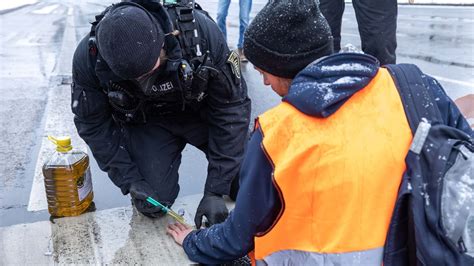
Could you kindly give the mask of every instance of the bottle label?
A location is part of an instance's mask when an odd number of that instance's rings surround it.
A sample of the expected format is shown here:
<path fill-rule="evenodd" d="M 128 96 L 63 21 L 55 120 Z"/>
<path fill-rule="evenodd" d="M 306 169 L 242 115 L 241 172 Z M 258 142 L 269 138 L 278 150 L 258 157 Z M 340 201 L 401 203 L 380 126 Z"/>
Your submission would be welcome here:
<path fill-rule="evenodd" d="M 89 194 L 92 190 L 92 182 L 91 178 L 90 167 L 88 167 L 84 174 L 84 175 L 79 178 L 78 177 L 77 184 L 79 201 L 81 201 L 89 195 Z"/>

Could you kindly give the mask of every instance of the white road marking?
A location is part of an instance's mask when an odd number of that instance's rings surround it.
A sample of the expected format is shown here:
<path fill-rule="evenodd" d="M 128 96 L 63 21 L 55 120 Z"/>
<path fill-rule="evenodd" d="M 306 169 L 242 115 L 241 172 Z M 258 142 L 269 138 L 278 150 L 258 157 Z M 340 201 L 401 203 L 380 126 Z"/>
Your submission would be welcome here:
<path fill-rule="evenodd" d="M 472 88 L 474 88 L 474 84 L 473 82 L 469 82 L 452 79 L 439 76 L 428 74 L 433 77 L 439 81 L 442 81 L 451 83 L 455 84 Z"/>
<path fill-rule="evenodd" d="M 436 1 L 425 1 L 415 0 L 415 3 L 418 3 L 422 5 L 398 5 L 398 8 L 408 8 L 429 9 L 472 9 L 472 7 L 467 5 L 465 6 L 453 5 L 449 5 L 449 3 L 454 4 L 472 4 L 472 0 L 466 0 L 448 1 L 450 0 L 442 1 L 438 1 L 435 3 Z M 399 1 L 400 4 L 403 1 Z M 430 4 L 435 4 L 433 5 L 428 5 Z"/>
<path fill-rule="evenodd" d="M 48 100 L 45 112 L 45 126 L 42 138 L 42 141 L 35 168 L 35 172 L 27 211 L 38 211 L 47 209 L 47 204 L 44 183 L 44 178 L 42 172 L 42 167 L 48 158 L 55 150 L 55 146 L 47 138 L 48 135 L 59 136 L 67 135 L 71 136 L 73 148 L 81 150 L 87 151 L 87 146 L 79 137 L 73 122 L 73 116 L 70 106 L 70 90 L 69 86 L 60 85 L 50 88 L 48 94 Z M 71 75 L 71 63 L 74 50 L 70 48 L 76 46 L 75 30 L 73 16 L 69 16 L 67 22 L 68 24 L 65 29 L 64 38 L 61 52 L 58 60 L 57 67 L 52 74 L 56 76 Z"/>
<path fill-rule="evenodd" d="M 75 150 L 76 149 L 87 152 L 87 146 L 79 137 L 73 123 L 73 115 L 70 109 L 70 89 L 66 86 L 58 86 L 50 89 L 48 97 L 48 101 L 45 114 L 46 118 L 46 122 L 40 150 L 36 164 L 34 177 L 27 210 L 30 211 L 38 211 L 47 209 L 47 205 L 43 174 L 42 173 L 42 169 L 43 165 L 55 150 L 55 145 L 50 142 L 47 138 L 48 135 L 59 136 L 69 135 L 72 139 L 72 144 Z"/>
<path fill-rule="evenodd" d="M 31 13 L 38 14 L 49 14 L 54 10 L 60 6 L 57 4 L 53 4 L 55 5 L 50 5 L 34 11 Z"/>

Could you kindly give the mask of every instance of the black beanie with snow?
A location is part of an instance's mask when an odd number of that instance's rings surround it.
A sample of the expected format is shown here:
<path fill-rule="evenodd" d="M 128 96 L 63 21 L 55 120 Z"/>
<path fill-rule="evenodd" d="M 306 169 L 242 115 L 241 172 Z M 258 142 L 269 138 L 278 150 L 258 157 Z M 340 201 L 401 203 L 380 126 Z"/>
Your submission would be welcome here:
<path fill-rule="evenodd" d="M 164 34 L 157 20 L 150 13 L 139 6 L 131 4 L 123 4 L 111 9 L 100 22 L 97 27 L 97 44 L 99 52 L 112 71 L 121 78 L 126 79 L 131 79 L 136 78 L 151 71 L 159 58 L 164 39 Z"/>
<path fill-rule="evenodd" d="M 256 67 L 276 76 L 284 78 L 293 79 L 296 75 L 299 72 L 309 64 L 319 58 L 333 53 L 333 39 L 328 23 L 320 11 L 316 0 L 270 0 L 256 16 L 246 30 L 244 38 L 244 52 L 249 61 Z"/>

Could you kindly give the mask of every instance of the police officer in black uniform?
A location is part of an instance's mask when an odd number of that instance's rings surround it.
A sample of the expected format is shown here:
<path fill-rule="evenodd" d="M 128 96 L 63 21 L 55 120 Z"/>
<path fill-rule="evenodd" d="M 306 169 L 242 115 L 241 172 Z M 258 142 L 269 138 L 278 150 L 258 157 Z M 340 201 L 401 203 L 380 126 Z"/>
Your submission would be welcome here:
<path fill-rule="evenodd" d="M 75 115 L 74 120 L 79 134 L 89 146 L 101 169 L 107 172 L 114 184 L 120 188 L 123 194 L 131 193 L 132 201 L 138 210 L 145 215 L 155 217 L 162 215 L 160 208 L 151 206 L 146 200 L 149 195 L 169 207 L 173 204 L 179 192 L 178 169 L 181 162 L 181 153 L 187 142 L 205 153 L 209 163 L 203 198 L 198 207 L 195 219 L 196 226 L 200 228 L 202 216 L 206 216 L 210 224 L 222 222 L 229 214 L 221 196 L 230 194 L 232 180 L 236 178 L 243 155 L 249 123 L 250 105 L 246 85 L 241 75 L 238 54 L 230 52 L 223 36 L 212 19 L 196 5 L 182 0 L 169 4 L 152 1 L 128 1 L 113 5 L 97 16 L 89 34 L 80 42 L 75 52 L 73 62 L 72 110 Z"/>

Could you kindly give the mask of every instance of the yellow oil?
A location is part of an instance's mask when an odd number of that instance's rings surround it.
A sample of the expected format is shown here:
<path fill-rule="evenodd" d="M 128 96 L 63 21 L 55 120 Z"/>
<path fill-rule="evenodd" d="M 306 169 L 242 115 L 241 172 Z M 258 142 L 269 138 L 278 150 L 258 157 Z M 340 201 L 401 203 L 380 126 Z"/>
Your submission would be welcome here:
<path fill-rule="evenodd" d="M 80 152 L 74 152 L 75 157 L 77 158 L 75 162 L 71 162 L 71 164 L 62 165 L 46 164 L 43 167 L 43 172 L 49 213 L 53 216 L 59 217 L 68 216 L 76 216 L 86 211 L 93 201 L 93 197 L 92 184 L 90 179 L 89 158 L 87 154 Z M 63 156 L 72 155 L 73 154 L 68 153 Z"/>

